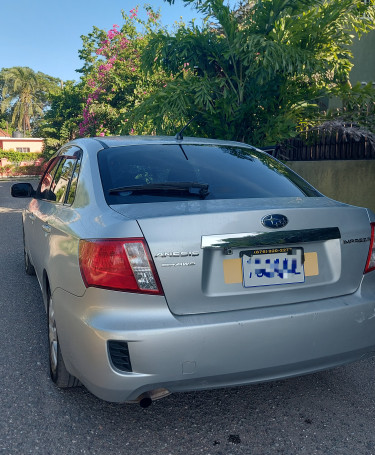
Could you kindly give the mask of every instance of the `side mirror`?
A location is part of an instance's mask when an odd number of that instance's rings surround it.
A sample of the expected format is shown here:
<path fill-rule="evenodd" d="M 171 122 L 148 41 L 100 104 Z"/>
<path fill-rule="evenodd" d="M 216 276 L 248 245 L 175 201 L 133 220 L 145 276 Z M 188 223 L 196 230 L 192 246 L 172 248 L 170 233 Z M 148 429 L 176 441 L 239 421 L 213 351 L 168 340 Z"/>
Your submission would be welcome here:
<path fill-rule="evenodd" d="M 11 196 L 19 198 L 23 198 L 34 197 L 36 193 L 31 184 L 29 183 L 18 183 L 11 186 Z"/>

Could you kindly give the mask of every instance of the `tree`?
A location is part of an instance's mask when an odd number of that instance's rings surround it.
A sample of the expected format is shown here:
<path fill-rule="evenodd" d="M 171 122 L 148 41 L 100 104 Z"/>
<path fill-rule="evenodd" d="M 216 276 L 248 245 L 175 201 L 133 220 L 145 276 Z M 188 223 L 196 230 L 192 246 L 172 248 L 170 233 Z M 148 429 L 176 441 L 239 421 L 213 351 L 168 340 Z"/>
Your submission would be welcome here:
<path fill-rule="evenodd" d="M 123 13 L 124 24 L 120 27 L 116 24 L 107 32 L 94 26 L 92 33 L 83 37 L 83 48 L 79 54 L 84 63 L 83 67 L 78 71 L 82 73 L 83 89 L 86 100 L 83 110 L 83 120 L 80 125 L 80 135 L 87 136 L 117 134 L 126 127 L 127 121 L 134 107 L 141 103 L 157 87 L 165 85 L 168 78 L 162 70 L 156 70 L 150 77 L 142 71 L 141 56 L 148 45 L 149 36 L 152 32 L 160 30 L 159 19 L 160 15 L 149 6 L 146 6 L 147 20 L 144 21 L 138 18 L 138 7 L 131 10 L 129 15 Z M 143 133 L 141 125 L 132 125 L 135 126 L 126 131 Z"/>
<path fill-rule="evenodd" d="M 173 75 L 167 86 L 155 91 L 133 111 L 130 127 L 134 127 L 151 117 L 153 121 L 152 130 L 159 132 L 169 132 L 198 114 L 197 120 L 190 125 L 190 131 L 196 134 L 250 142 L 259 146 L 277 142 L 296 133 L 296 127 L 317 115 L 320 100 L 325 96 L 339 95 L 348 88 L 348 76 L 352 65 L 350 48 L 355 32 L 360 35 L 374 28 L 374 1 L 366 2 L 347 0 L 255 0 L 242 5 L 241 10 L 234 11 L 224 4 L 224 0 L 185 0 L 208 17 L 203 27 L 181 25 L 174 34 L 161 29 L 149 36 L 149 43 L 142 55 L 142 63 L 150 74 L 162 70 Z M 165 118 L 173 119 L 173 127 L 166 125 Z"/>
<path fill-rule="evenodd" d="M 45 142 L 43 154 L 48 158 L 65 143 L 73 139 L 79 135 L 79 124 L 83 121 L 82 113 L 84 106 L 84 100 L 83 83 L 76 84 L 72 81 L 68 81 L 63 84 L 62 89 L 49 95 L 49 109 L 48 109 L 36 130 L 36 134 L 41 137 L 45 138 Z"/>
<path fill-rule="evenodd" d="M 59 80 L 40 72 L 36 73 L 31 69 L 27 67 L 14 67 L 3 69 L 0 74 L 0 78 L 2 82 L 2 96 L 1 113 L 8 112 L 11 119 L 12 126 L 19 129 L 30 132 L 32 128 L 32 123 L 42 116 L 48 103 L 48 93 L 57 91 L 59 86 Z"/>

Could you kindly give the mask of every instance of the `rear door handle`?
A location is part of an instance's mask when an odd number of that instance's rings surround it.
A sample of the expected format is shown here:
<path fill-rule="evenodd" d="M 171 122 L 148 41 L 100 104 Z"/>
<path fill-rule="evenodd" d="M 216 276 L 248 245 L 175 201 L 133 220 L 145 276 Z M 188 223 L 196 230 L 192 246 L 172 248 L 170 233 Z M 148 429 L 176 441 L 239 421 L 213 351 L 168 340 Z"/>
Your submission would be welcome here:
<path fill-rule="evenodd" d="M 42 229 L 47 233 L 51 233 L 51 226 L 47 225 L 49 224 L 44 224 L 43 226 L 42 224 Z"/>

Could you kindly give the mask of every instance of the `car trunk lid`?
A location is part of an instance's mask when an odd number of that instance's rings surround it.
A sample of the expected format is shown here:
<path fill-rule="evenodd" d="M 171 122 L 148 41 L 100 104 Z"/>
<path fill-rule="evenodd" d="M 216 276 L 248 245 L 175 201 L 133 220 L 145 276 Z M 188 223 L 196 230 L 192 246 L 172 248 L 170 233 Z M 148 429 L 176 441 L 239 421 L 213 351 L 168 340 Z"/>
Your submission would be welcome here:
<path fill-rule="evenodd" d="M 158 272 L 170 310 L 179 315 L 227 311 L 289 304 L 344 295 L 355 292 L 361 282 L 368 252 L 370 225 L 366 209 L 349 206 L 324 198 L 272 198 L 266 199 L 217 200 L 211 201 L 184 201 L 167 203 L 145 204 L 141 206 L 117 205 L 111 207 L 126 216 L 137 220 L 148 244 Z M 281 280 L 268 279 L 264 264 L 270 258 L 272 265 L 276 261 L 284 262 L 287 253 L 300 260 L 303 265 L 302 270 L 296 273 L 290 262 L 283 276 L 278 269 L 274 270 Z M 266 275 L 254 285 L 246 276 L 257 270 L 249 268 L 246 262 L 256 254 L 261 263 L 259 275 Z M 270 215 L 282 215 L 289 221 L 283 228 L 266 228 L 261 220 Z"/>

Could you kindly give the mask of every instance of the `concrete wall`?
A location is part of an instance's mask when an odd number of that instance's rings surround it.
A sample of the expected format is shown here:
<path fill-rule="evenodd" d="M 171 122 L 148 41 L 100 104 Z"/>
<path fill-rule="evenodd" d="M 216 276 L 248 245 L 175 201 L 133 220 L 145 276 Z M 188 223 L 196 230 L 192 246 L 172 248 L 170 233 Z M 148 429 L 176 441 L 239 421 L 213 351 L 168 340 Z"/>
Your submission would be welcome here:
<path fill-rule="evenodd" d="M 367 207 L 375 213 L 375 160 L 328 161 L 290 161 L 285 164 L 292 169 L 325 195 L 333 199 L 350 204 Z"/>
<path fill-rule="evenodd" d="M 353 57 L 352 62 L 354 66 L 351 69 L 349 76 L 351 84 L 354 85 L 360 82 L 363 86 L 371 81 L 375 86 L 375 30 L 373 30 L 368 33 L 363 35 L 360 39 L 357 36 L 354 40 L 352 48 Z M 340 109 L 343 107 L 343 103 L 341 99 L 337 97 L 322 99 L 323 106 L 325 104 L 330 109 Z"/>
<path fill-rule="evenodd" d="M 350 80 L 353 85 L 358 82 L 375 82 L 375 31 L 371 31 L 361 37 L 361 39 L 356 38 L 352 47 L 353 57 L 353 63 L 354 65 L 350 73 Z"/>

